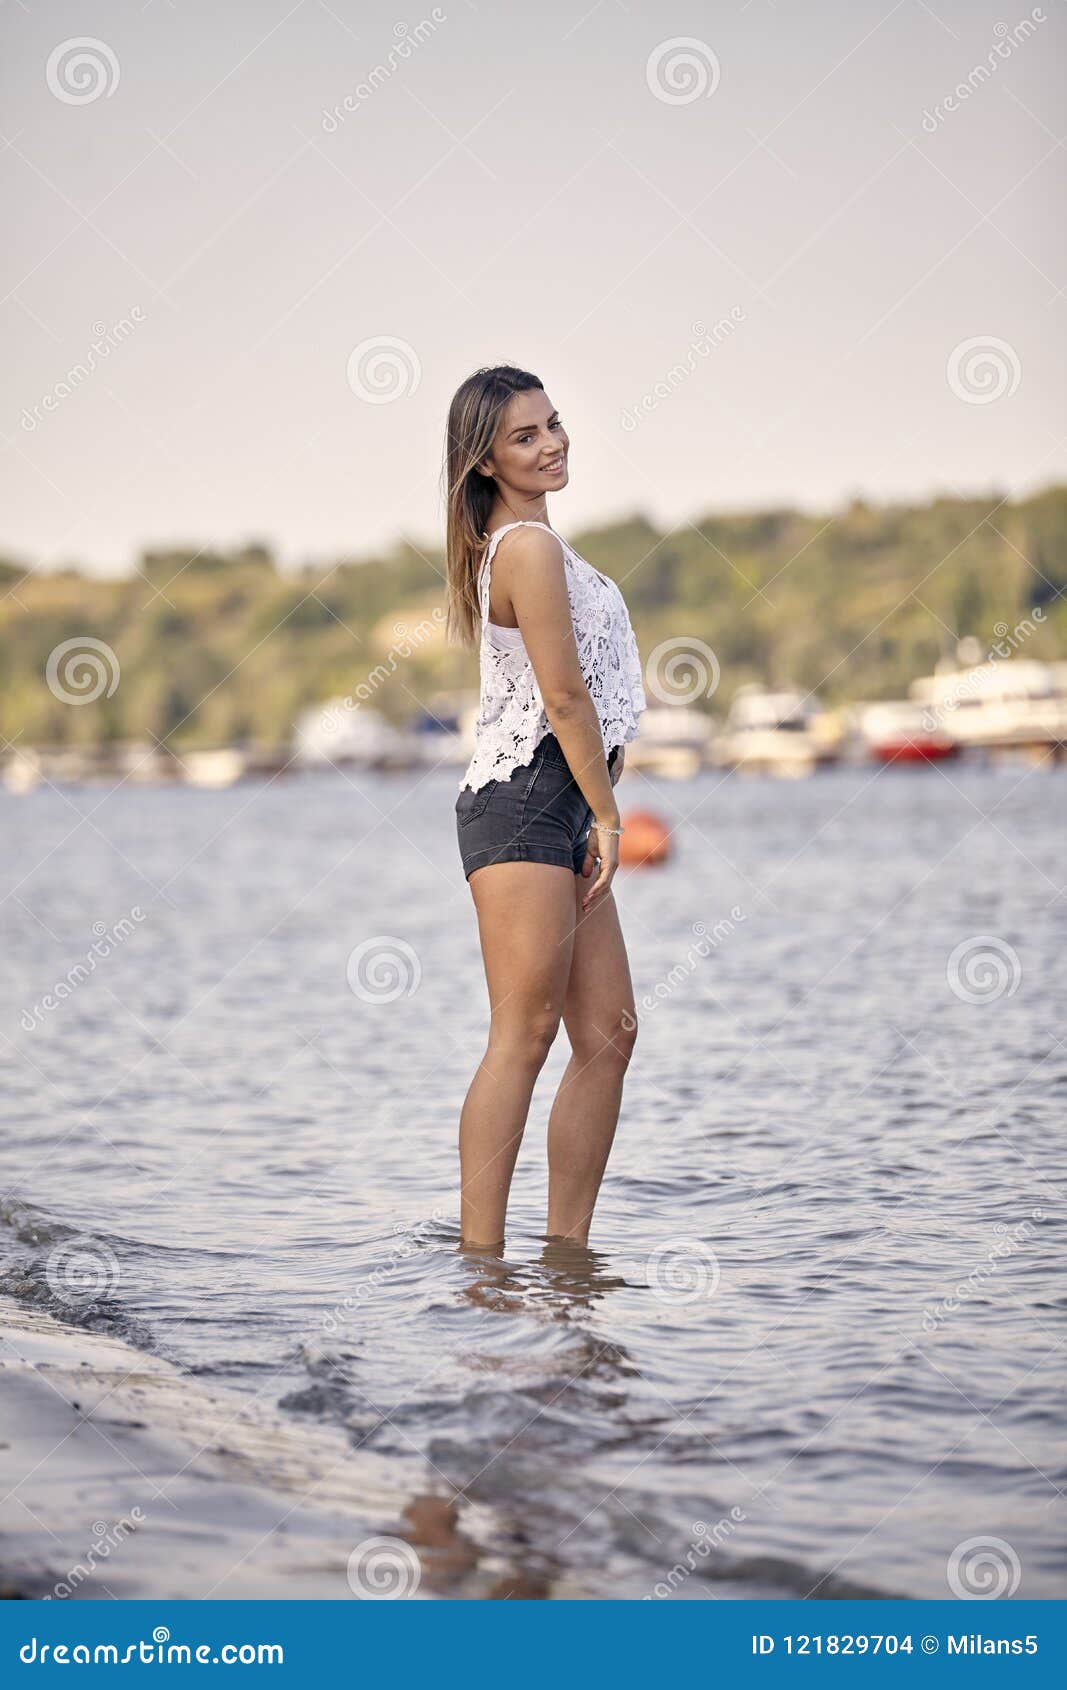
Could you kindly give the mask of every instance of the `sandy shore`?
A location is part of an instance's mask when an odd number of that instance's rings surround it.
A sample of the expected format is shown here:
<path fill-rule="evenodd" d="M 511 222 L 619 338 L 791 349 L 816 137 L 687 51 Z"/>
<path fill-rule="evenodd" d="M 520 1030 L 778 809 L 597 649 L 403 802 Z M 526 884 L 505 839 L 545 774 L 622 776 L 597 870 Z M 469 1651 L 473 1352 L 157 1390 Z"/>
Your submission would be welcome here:
<path fill-rule="evenodd" d="M 5 1595 L 32 1598 L 354 1598 L 348 1579 L 349 1556 L 366 1539 L 385 1534 L 407 1540 L 418 1559 L 412 1596 L 497 1596 L 501 1568 L 458 1530 L 456 1510 L 445 1496 L 400 1496 L 374 1453 L 354 1449 L 342 1428 L 284 1420 L 239 1393 L 215 1388 L 111 1337 L 64 1326 L 46 1314 L 0 1297 L 0 1532 L 4 1548 L 0 1582 Z"/>

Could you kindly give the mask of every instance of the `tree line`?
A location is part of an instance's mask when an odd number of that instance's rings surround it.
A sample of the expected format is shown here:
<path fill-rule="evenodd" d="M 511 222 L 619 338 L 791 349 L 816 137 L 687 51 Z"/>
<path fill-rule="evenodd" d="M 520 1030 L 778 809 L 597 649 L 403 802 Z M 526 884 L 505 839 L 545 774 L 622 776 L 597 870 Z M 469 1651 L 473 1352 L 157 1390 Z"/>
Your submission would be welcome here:
<path fill-rule="evenodd" d="M 180 747 L 288 739 L 302 710 L 353 690 L 373 675 L 373 705 L 395 724 L 409 723 L 444 692 L 478 686 L 477 655 L 445 641 L 443 549 L 404 541 L 385 553 L 283 570 L 262 543 L 228 551 L 192 547 L 144 551 L 128 576 L 107 579 L 76 568 L 45 572 L 0 559 L 0 732 L 22 745 L 154 739 Z M 990 495 L 879 505 L 859 500 L 826 515 L 787 508 L 700 516 L 661 531 L 642 513 L 567 536 L 589 562 L 621 583 L 645 659 L 662 640 L 690 639 L 712 648 L 720 665 L 721 683 L 705 708 L 721 714 L 739 684 L 752 681 L 817 690 L 826 704 L 900 696 L 965 634 L 986 647 L 1038 606 L 1043 613 L 1020 656 L 1067 657 L 1067 486 L 1052 486 L 1020 500 Z M 73 707 L 48 683 L 48 661 L 59 646 L 88 636 L 114 653 L 119 683 L 84 707 Z"/>

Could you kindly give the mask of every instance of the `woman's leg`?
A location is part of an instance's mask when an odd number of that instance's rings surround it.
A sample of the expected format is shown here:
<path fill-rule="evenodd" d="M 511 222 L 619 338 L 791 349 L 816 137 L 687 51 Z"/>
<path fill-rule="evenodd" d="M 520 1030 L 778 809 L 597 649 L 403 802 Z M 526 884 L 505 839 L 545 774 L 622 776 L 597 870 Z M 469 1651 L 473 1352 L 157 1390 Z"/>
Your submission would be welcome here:
<path fill-rule="evenodd" d="M 460 1119 L 461 1233 L 464 1244 L 485 1246 L 499 1243 L 504 1238 L 506 1206 L 516 1157 L 523 1133 L 534 1083 L 557 1033 L 570 971 L 575 922 L 574 875 L 569 868 L 530 862 L 491 864 L 475 871 L 468 880 L 476 908 L 491 1011 L 488 1047 L 466 1097 Z"/>
<path fill-rule="evenodd" d="M 576 921 L 570 973 L 562 1014 L 573 1052 L 550 1113 L 548 1133 L 549 1184 L 548 1235 L 587 1243 L 592 1214 L 615 1133 L 626 1071 L 636 1036 L 636 1015 L 627 955 L 612 891 L 584 914 L 580 902 L 587 881 L 575 878 Z"/>

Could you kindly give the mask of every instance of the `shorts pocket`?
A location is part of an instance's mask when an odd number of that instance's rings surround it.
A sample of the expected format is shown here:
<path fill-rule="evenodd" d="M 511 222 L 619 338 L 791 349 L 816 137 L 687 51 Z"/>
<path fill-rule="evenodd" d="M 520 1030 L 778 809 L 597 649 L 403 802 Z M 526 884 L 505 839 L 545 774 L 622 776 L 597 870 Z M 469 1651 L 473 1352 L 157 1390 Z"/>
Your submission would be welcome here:
<path fill-rule="evenodd" d="M 484 812 L 492 794 L 498 784 L 497 780 L 491 779 L 482 787 L 476 791 L 466 788 L 461 791 L 457 799 L 455 809 L 458 823 L 461 827 L 474 820 Z"/>
<path fill-rule="evenodd" d="M 538 810 L 550 810 L 561 816 L 574 809 L 576 804 L 585 805 L 585 800 L 567 764 L 545 759 L 539 767 L 530 788 L 528 802 Z"/>

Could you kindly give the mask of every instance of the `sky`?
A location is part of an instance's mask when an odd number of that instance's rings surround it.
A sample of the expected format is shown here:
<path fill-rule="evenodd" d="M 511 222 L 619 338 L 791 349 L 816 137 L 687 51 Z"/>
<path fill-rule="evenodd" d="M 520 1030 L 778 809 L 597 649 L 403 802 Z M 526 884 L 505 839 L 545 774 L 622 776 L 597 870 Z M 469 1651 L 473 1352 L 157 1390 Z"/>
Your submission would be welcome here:
<path fill-rule="evenodd" d="M 548 513 L 563 532 L 641 511 L 664 527 L 710 511 L 1031 490 L 1064 477 L 1061 105 L 1065 28 L 1061 0 L 1026 10 L 994 0 L 655 3 L 651 0 L 390 6 L 329 0 L 64 0 L 45 6 L 5 5 L 0 183 L 8 235 L 0 265 L 0 331 L 7 377 L 0 423 L 0 556 L 120 575 L 146 546 L 270 544 L 287 565 L 443 538 L 440 465 L 448 400 L 464 376 L 483 363 L 516 362 L 539 375 L 571 434 L 571 484 Z"/>

